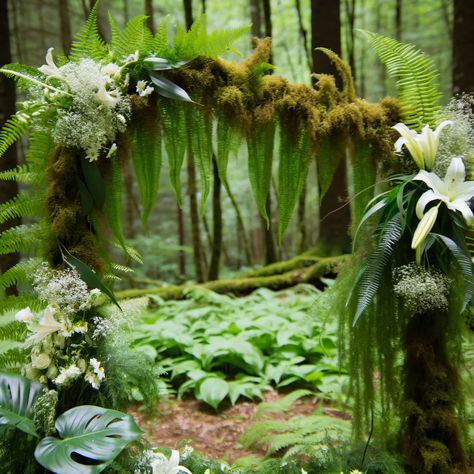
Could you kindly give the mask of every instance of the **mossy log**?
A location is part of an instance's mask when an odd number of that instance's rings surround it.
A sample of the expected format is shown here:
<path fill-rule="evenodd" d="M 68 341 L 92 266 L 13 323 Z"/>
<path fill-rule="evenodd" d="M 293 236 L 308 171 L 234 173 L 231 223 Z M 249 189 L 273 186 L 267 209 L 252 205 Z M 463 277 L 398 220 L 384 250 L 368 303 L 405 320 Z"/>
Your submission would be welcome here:
<path fill-rule="evenodd" d="M 347 254 L 334 257 L 318 258 L 310 257 L 312 262 L 309 266 L 301 265 L 296 268 L 292 268 L 300 257 L 268 266 L 274 268 L 276 274 L 265 274 L 267 267 L 260 269 L 263 274 L 250 276 L 246 275 L 232 279 L 217 280 L 197 285 L 174 285 L 161 288 L 131 289 L 117 292 L 116 296 L 121 299 L 141 297 L 147 295 L 156 295 L 166 300 L 174 300 L 185 299 L 189 289 L 198 286 L 219 293 L 231 293 L 237 295 L 246 295 L 259 288 L 263 287 L 277 290 L 291 287 L 301 283 L 310 283 L 320 288 L 324 287 L 321 277 L 335 275 L 341 264 L 348 258 Z M 292 269 L 282 272 L 277 272 L 285 263 Z M 307 263 L 308 259 L 303 257 L 302 262 Z"/>

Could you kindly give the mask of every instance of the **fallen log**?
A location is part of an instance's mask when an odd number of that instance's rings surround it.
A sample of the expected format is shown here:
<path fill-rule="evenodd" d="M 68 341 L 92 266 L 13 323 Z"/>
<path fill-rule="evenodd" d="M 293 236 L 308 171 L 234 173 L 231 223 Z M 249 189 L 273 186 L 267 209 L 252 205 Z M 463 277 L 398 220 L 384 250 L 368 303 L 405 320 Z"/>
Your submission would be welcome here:
<path fill-rule="evenodd" d="M 278 290 L 291 287 L 301 283 L 310 283 L 322 289 L 325 285 L 320 278 L 335 276 L 341 264 L 347 260 L 348 255 L 340 255 L 340 256 L 320 258 L 305 256 L 296 257 L 285 262 L 279 262 L 236 278 L 211 281 L 201 284 L 170 285 L 165 287 L 121 290 L 116 293 L 117 298 L 121 299 L 134 298 L 149 295 L 157 295 L 166 300 L 174 300 L 185 299 L 190 288 L 201 287 L 219 293 L 229 293 L 239 296 L 246 295 L 259 288 L 263 287 Z M 267 274 L 269 266 L 280 273 Z M 301 259 L 300 266 L 295 268 L 297 260 Z M 280 271 L 287 268 L 292 268 L 288 271 Z"/>

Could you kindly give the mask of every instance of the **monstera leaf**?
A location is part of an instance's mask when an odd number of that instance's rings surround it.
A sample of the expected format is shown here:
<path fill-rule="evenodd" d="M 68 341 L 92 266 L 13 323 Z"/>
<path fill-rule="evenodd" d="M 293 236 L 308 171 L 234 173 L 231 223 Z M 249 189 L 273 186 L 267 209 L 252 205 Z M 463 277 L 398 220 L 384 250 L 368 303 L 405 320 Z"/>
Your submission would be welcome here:
<path fill-rule="evenodd" d="M 39 394 L 43 391 L 44 387 L 40 384 L 29 380 L 21 376 L 12 374 L 0 373 L 0 425 L 12 425 L 30 435 L 37 436 L 34 423 L 31 417 L 31 410 L 34 403 Z"/>
<path fill-rule="evenodd" d="M 118 411 L 94 406 L 85 405 L 72 408 L 64 413 L 56 420 L 55 427 L 61 439 L 53 437 L 47 437 L 41 440 L 35 451 L 35 458 L 42 466 L 55 473 L 82 474 L 96 474 L 101 472 L 109 465 L 128 443 L 137 439 L 141 436 L 142 432 L 130 416 Z"/>

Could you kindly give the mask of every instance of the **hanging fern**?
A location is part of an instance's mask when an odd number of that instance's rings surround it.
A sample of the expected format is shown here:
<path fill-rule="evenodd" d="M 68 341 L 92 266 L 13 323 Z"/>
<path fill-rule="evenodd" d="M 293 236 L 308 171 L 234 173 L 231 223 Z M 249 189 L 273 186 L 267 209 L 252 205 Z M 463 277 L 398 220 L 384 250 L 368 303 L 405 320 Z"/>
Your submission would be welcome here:
<path fill-rule="evenodd" d="M 357 293 L 358 293 L 357 306 L 353 322 L 354 326 L 361 315 L 376 295 L 382 280 L 382 276 L 389 263 L 396 246 L 402 235 L 402 229 L 400 213 L 397 213 L 384 227 L 374 250 L 370 255 L 366 266 L 358 284 Z"/>
<path fill-rule="evenodd" d="M 175 192 L 178 203 L 181 207 L 182 203 L 181 192 L 181 170 L 184 160 L 187 143 L 187 136 L 184 105 L 180 102 L 162 98 L 160 101 L 161 111 L 163 119 L 164 141 L 169 163 L 169 175 L 171 184 Z"/>
<path fill-rule="evenodd" d="M 10 228 L 0 234 L 0 255 L 11 253 L 30 251 L 38 250 L 39 249 L 46 234 L 46 227 L 44 222 L 39 222 L 41 223 L 26 225 L 21 225 Z"/>
<path fill-rule="evenodd" d="M 21 261 L 0 275 L 0 288 L 7 288 L 11 286 L 29 282 L 31 280 L 31 276 L 36 270 L 40 264 L 41 260 L 37 258 L 32 258 Z"/>
<path fill-rule="evenodd" d="M 397 79 L 398 94 L 402 104 L 402 114 L 404 123 L 410 128 L 418 130 L 427 124 L 434 128 L 437 123 L 438 114 L 440 110 L 439 100 L 442 96 L 438 80 L 438 73 L 431 58 L 413 45 L 402 43 L 396 40 L 368 31 L 362 31 L 369 37 L 372 46 L 381 60 L 386 65 L 388 73 Z"/>
<path fill-rule="evenodd" d="M 248 157 L 248 169 L 250 182 L 255 198 L 258 209 L 268 226 L 270 221 L 266 209 L 266 200 L 270 190 L 272 171 L 273 152 L 275 131 L 275 121 L 267 124 L 255 126 L 247 139 Z"/>
<path fill-rule="evenodd" d="M 203 215 L 205 206 L 210 190 L 210 177 L 212 174 L 211 168 L 212 160 L 212 125 L 203 112 L 196 107 L 187 108 L 187 130 L 189 135 L 188 139 L 191 146 L 194 161 L 199 172 L 201 189 L 200 206 L 200 214 Z"/>
<path fill-rule="evenodd" d="M 107 50 L 103 41 L 99 35 L 97 17 L 98 13 L 99 1 L 97 1 L 91 10 L 88 19 L 74 39 L 71 46 L 71 52 L 69 57 L 71 61 L 78 61 L 84 58 L 90 58 L 99 61 L 105 58 L 107 54 Z"/>
<path fill-rule="evenodd" d="M 3 127 L 0 131 L 0 157 L 5 153 L 10 146 L 21 138 L 25 134 L 28 129 L 30 124 L 29 120 L 25 119 L 20 120 L 17 115 L 12 115 L 5 123 Z"/>
<path fill-rule="evenodd" d="M 295 207 L 304 185 L 308 171 L 311 157 L 309 146 L 309 139 L 307 131 L 304 127 L 300 127 L 296 130 L 287 130 L 280 126 L 280 145 L 279 158 L 278 181 L 278 206 L 279 220 L 278 233 L 280 241 L 291 219 Z M 296 133 L 296 137 L 292 136 Z"/>
<path fill-rule="evenodd" d="M 132 151 L 133 164 L 142 206 L 142 222 L 145 226 L 149 215 L 155 203 L 158 192 L 162 158 L 161 130 L 156 117 L 149 117 L 145 116 L 135 124 L 131 133 Z M 147 123 L 143 123 L 145 119 Z"/>
<path fill-rule="evenodd" d="M 228 194 L 232 194 L 231 193 L 227 179 L 227 170 L 229 157 L 230 153 L 236 150 L 240 143 L 240 133 L 226 121 L 222 116 L 217 119 L 216 131 L 217 139 L 217 166 L 220 179 Z"/>
<path fill-rule="evenodd" d="M 0 224 L 2 224 L 9 220 L 21 217 L 27 217 L 41 215 L 43 207 L 42 196 L 37 194 L 33 196 L 26 192 L 22 192 L 10 200 L 0 204 Z"/>
<path fill-rule="evenodd" d="M 319 200 L 321 202 L 329 188 L 335 173 L 339 165 L 345 154 L 345 140 L 335 138 L 325 140 L 321 143 L 319 151 L 317 154 L 317 167 L 319 190 Z"/>

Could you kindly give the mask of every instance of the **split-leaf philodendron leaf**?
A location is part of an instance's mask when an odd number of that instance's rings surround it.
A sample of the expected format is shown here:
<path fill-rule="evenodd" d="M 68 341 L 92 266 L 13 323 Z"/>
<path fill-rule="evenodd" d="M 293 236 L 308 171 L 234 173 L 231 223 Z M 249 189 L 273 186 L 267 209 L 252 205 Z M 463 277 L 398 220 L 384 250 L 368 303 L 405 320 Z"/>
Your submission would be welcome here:
<path fill-rule="evenodd" d="M 55 426 L 60 438 L 46 437 L 40 441 L 35 451 L 35 458 L 42 466 L 55 473 L 82 474 L 96 474 L 101 472 L 110 465 L 127 444 L 139 438 L 142 433 L 132 418 L 128 415 L 118 411 L 95 406 L 89 406 L 85 405 L 72 408 L 61 415 L 56 421 Z"/>

